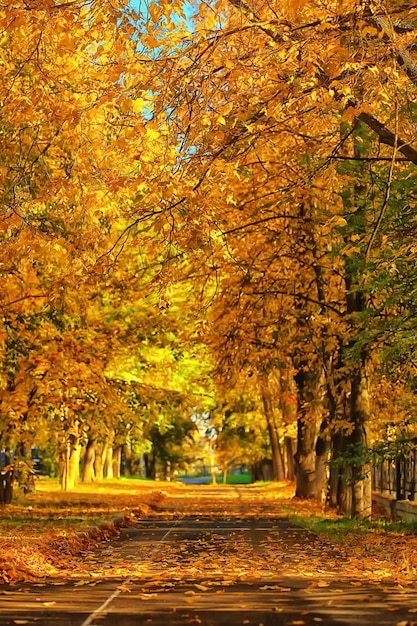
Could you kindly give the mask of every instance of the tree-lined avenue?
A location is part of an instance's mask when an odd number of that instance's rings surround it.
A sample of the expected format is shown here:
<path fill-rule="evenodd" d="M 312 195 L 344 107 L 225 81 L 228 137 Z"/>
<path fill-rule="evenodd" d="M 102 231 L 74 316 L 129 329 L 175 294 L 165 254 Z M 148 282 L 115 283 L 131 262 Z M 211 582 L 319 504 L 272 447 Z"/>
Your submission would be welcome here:
<path fill-rule="evenodd" d="M 41 626 L 89 626 L 93 624 L 129 626 L 136 624 L 166 625 L 201 624 L 208 626 L 224 626 L 246 624 L 270 626 L 309 625 L 340 626 L 378 624 L 384 626 L 413 623 L 413 616 L 417 610 L 417 590 L 414 584 L 398 585 L 375 566 L 374 571 L 351 560 L 348 551 L 318 538 L 314 533 L 291 525 L 270 502 L 263 500 L 257 488 L 200 486 L 173 492 L 153 515 L 122 531 L 118 537 L 83 555 L 78 572 L 64 573 L 64 578 L 7 588 L 0 596 L 1 625 L 34 624 Z"/>
<path fill-rule="evenodd" d="M 101 0 L 17 0 L 0 6 L 1 127 L 0 182 L 0 504 L 11 504 L 14 484 L 30 472 L 34 448 L 44 458 L 44 472 L 60 478 L 62 490 L 126 473 L 168 479 L 200 462 L 226 473 L 244 463 L 255 479 L 296 479 L 296 496 L 327 502 L 351 518 L 368 519 L 371 514 L 371 465 L 406 461 L 415 450 L 416 428 L 416 198 L 416 8 L 396 0 L 216 0 L 212 2 Z M 268 477 L 264 475 L 265 461 L 272 463 Z"/>

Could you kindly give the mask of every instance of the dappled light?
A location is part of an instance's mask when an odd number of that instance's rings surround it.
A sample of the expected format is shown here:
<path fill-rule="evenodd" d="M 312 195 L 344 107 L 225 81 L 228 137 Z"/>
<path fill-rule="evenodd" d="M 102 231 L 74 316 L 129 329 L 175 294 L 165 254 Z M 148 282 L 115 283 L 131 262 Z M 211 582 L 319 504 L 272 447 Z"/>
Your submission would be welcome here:
<path fill-rule="evenodd" d="M 380 624 L 400 624 L 400 617 L 413 615 L 417 608 L 417 592 L 411 579 L 387 553 L 392 545 L 388 536 L 385 554 L 370 553 L 346 540 L 340 543 L 292 523 L 287 516 L 296 513 L 306 520 L 316 518 L 319 511 L 309 510 L 309 502 L 293 500 L 289 483 L 278 485 L 238 486 L 176 486 L 154 493 L 145 509 L 121 524 L 87 536 L 86 529 L 76 535 L 66 534 L 41 545 L 35 543 L 37 554 L 43 556 L 37 565 L 29 559 L 27 574 L 20 570 L 20 581 L 0 592 L 0 610 L 5 616 L 14 615 L 12 624 L 29 615 L 37 621 L 63 619 L 70 613 L 80 626 L 100 619 L 105 625 L 129 615 L 155 623 L 210 623 L 211 618 L 220 624 L 254 623 L 280 615 L 284 624 L 346 623 L 353 624 L 370 624 L 377 617 Z M 127 493 L 113 491 L 120 507 Z M 77 595 L 77 609 L 71 603 L 75 591 Z M 327 515 L 321 506 L 322 520 Z"/>
<path fill-rule="evenodd" d="M 163 622 L 220 625 L 230 619 L 253 626 L 369 623 L 415 626 L 414 582 L 417 575 L 417 197 L 417 10 L 412 3 L 382 0 L 15 0 L 0 5 L 0 611 L 8 609 L 6 626 L 36 622 L 41 626 L 75 626 L 82 626 Z"/>
<path fill-rule="evenodd" d="M 46 576 L 79 577 L 83 573 L 87 578 L 128 577 L 169 580 L 186 578 L 204 572 L 215 578 L 229 576 L 232 580 L 271 579 L 279 572 L 281 576 L 306 576 L 317 582 L 317 577 L 351 576 L 373 580 L 390 579 L 404 582 L 417 571 L 417 538 L 404 528 L 392 529 L 376 525 L 343 525 L 343 519 L 317 502 L 293 499 L 294 485 L 287 483 L 241 486 L 187 486 L 165 483 L 157 484 L 131 480 L 109 486 L 85 487 L 70 494 L 57 491 L 53 484 L 29 499 L 26 503 L 12 508 L 2 520 L 2 556 L 3 580 L 9 582 Z M 247 524 L 262 537 L 258 546 L 254 546 L 249 534 L 229 537 L 227 550 L 223 551 L 221 531 L 213 537 L 206 529 L 229 524 L 236 527 Z M 184 526 L 179 535 L 174 526 L 170 533 L 171 539 L 182 538 L 186 543 L 169 542 L 155 554 L 151 543 L 173 527 L 177 520 Z M 152 539 L 149 550 L 147 542 L 142 545 L 143 553 L 129 555 L 129 536 L 146 532 Z M 190 519 L 201 528 L 201 535 L 187 546 L 186 525 L 181 523 L 182 518 Z M 290 518 L 311 531 L 293 530 L 285 535 L 286 544 L 282 548 L 282 531 Z M 93 550 L 97 542 L 111 538 L 115 533 L 128 542 Z M 117 519 L 119 526 L 111 523 L 100 530 L 97 525 L 112 518 Z M 308 537 L 308 551 L 303 548 Z M 275 534 L 274 523 L 280 529 Z M 324 540 L 327 532 L 331 540 Z"/>

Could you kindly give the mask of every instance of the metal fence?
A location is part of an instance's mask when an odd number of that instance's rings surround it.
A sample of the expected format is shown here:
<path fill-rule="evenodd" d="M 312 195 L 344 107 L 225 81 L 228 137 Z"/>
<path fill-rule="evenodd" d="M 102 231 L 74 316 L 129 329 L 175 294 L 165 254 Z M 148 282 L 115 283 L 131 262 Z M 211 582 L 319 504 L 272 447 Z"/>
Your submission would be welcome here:
<path fill-rule="evenodd" d="M 379 465 L 373 467 L 373 490 L 394 496 L 398 500 L 406 500 L 417 501 L 417 449 L 414 449 L 406 458 L 402 457 L 391 460 L 385 460 Z"/>

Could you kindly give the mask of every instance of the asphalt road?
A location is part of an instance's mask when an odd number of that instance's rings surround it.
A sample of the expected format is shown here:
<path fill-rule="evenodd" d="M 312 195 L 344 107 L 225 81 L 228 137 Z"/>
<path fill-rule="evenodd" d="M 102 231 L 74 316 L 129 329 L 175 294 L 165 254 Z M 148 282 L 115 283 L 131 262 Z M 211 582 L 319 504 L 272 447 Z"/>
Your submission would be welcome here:
<path fill-rule="evenodd" d="M 170 498 L 156 515 L 126 529 L 113 541 L 103 543 L 94 551 L 85 555 L 85 568 L 70 578 L 0 589 L 0 625 L 26 624 L 66 626 L 112 625 L 125 626 L 148 624 L 159 626 L 193 624 L 212 626 L 252 625 L 257 626 L 353 625 L 404 626 L 417 625 L 417 585 L 402 587 L 377 575 L 370 579 L 355 576 L 348 563 L 348 556 L 305 530 L 293 526 L 284 518 L 277 516 L 270 502 L 262 502 L 257 491 L 243 487 L 230 489 L 202 486 Z"/>

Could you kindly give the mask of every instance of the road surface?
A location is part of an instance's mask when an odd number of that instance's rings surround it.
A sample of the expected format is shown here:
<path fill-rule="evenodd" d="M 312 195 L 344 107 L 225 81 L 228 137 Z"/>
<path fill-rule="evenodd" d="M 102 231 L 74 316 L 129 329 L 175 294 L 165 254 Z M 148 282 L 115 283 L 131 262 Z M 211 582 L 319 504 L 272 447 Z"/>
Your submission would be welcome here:
<path fill-rule="evenodd" d="M 112 542 L 104 542 L 93 551 L 85 554 L 78 572 L 69 572 L 62 578 L 0 589 L 0 625 L 33 624 L 39 626 L 129 626 L 147 624 L 154 626 L 177 626 L 187 624 L 202 624 L 206 626 L 235 626 L 244 624 L 258 626 L 344 626 L 348 625 L 417 626 L 417 585 L 402 587 L 373 572 L 372 576 L 361 575 L 349 562 L 349 555 L 306 530 L 295 527 L 276 513 L 276 504 L 262 499 L 261 492 L 253 487 L 233 487 L 193 486 L 172 494 L 157 513 L 124 530 Z"/>

